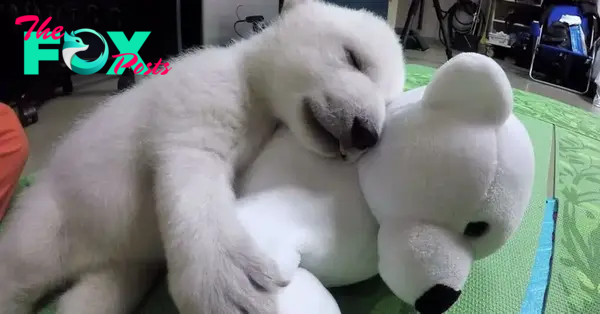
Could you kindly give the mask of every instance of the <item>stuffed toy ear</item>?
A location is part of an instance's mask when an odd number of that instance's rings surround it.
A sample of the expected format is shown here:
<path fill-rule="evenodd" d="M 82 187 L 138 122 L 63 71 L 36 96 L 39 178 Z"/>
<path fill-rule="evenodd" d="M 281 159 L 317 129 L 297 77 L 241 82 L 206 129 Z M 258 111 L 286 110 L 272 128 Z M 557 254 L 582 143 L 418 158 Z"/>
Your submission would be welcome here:
<path fill-rule="evenodd" d="M 423 98 L 423 105 L 436 110 L 444 110 L 461 119 L 467 120 L 472 123 L 483 124 L 502 125 L 512 112 L 513 100 L 511 85 L 505 73 L 499 65 L 490 58 L 476 53 L 461 53 L 440 67 L 436 72 L 432 80 L 426 88 Z"/>
<path fill-rule="evenodd" d="M 282 7 L 281 12 L 286 12 L 293 8 L 294 7 L 300 4 L 314 1 L 316 0 L 285 0 Z"/>

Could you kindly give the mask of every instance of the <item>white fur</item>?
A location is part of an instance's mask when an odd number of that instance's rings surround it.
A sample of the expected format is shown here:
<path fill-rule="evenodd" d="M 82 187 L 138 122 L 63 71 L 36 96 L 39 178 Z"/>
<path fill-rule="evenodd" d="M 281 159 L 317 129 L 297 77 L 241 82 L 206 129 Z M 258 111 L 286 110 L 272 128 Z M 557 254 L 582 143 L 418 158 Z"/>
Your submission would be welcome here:
<path fill-rule="evenodd" d="M 60 299 L 60 313 L 83 313 L 90 314 L 127 313 L 143 295 L 156 272 L 156 264 L 167 260 L 170 291 L 181 313 L 269 313 L 274 312 L 273 293 L 290 278 L 280 274 L 275 264 L 261 253 L 236 218 L 234 210 L 235 195 L 232 186 L 238 172 L 245 169 L 280 122 L 288 126 L 306 148 L 325 156 L 339 156 L 339 146 L 352 146 L 351 123 L 358 118 L 371 133 L 381 133 L 386 103 L 398 95 L 404 80 L 402 51 L 395 34 L 384 21 L 365 11 L 354 11 L 314 1 L 300 1 L 287 7 L 283 18 L 256 36 L 224 48 L 209 48 L 187 54 L 171 62 L 173 68 L 168 74 L 143 80 L 139 85 L 111 99 L 82 121 L 59 143 L 45 168 L 38 174 L 36 183 L 24 193 L 6 223 L 0 238 L 0 314 L 27 314 L 37 300 L 65 280 L 75 280 L 75 286 Z M 360 58 L 362 67 L 356 70 L 347 59 L 346 50 L 351 50 Z"/>
<path fill-rule="evenodd" d="M 501 248 L 519 226 L 530 198 L 534 174 L 533 148 L 526 129 L 512 113 L 512 91 L 506 75 L 493 60 L 481 55 L 467 53 L 456 56 L 438 70 L 429 86 L 406 92 L 389 106 L 384 134 L 379 144 L 360 158 L 355 165 L 320 158 L 304 150 L 289 131 L 280 129 L 250 167 L 240 182 L 239 218 L 265 253 L 276 261 L 285 276 L 293 278 L 289 288 L 284 288 L 280 295 L 280 314 L 304 313 L 337 314 L 339 309 L 325 287 L 345 285 L 364 280 L 378 273 L 396 296 L 417 308 L 420 313 L 442 314 L 456 301 L 468 277 L 473 261 L 488 256 Z M 478 238 L 464 233 L 470 222 L 487 222 L 490 229 Z"/>

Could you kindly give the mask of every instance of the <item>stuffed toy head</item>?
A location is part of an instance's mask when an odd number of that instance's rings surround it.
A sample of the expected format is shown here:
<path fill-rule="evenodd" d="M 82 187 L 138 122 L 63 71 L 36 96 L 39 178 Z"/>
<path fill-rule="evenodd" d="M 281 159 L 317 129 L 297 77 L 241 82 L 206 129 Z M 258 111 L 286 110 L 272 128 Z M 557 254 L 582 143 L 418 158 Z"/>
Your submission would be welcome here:
<path fill-rule="evenodd" d="M 443 313 L 457 300 L 466 281 L 473 261 L 487 256 L 499 249 L 506 242 L 519 226 L 530 198 L 533 182 L 534 163 L 533 148 L 526 129 L 512 113 L 512 89 L 504 71 L 491 59 L 475 53 L 463 53 L 450 60 L 439 69 L 427 87 L 404 93 L 401 103 L 389 107 L 387 122 L 379 145 L 362 157 L 358 163 L 360 185 L 368 204 L 380 225 L 378 241 L 380 275 L 394 293 L 421 313 Z"/>

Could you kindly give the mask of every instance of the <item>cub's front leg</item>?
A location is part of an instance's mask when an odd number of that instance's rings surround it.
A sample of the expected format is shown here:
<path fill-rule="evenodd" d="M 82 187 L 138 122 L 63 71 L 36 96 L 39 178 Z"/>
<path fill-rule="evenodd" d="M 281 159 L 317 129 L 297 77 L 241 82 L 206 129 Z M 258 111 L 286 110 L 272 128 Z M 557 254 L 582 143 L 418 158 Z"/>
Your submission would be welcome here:
<path fill-rule="evenodd" d="M 177 307 L 182 314 L 195 314 L 276 313 L 275 299 L 277 287 L 285 285 L 274 262 L 264 257 L 238 220 L 235 211 L 235 196 L 232 186 L 233 167 L 219 155 L 194 148 L 159 149 L 156 172 L 157 215 L 168 266 L 168 279 L 170 291 Z"/>

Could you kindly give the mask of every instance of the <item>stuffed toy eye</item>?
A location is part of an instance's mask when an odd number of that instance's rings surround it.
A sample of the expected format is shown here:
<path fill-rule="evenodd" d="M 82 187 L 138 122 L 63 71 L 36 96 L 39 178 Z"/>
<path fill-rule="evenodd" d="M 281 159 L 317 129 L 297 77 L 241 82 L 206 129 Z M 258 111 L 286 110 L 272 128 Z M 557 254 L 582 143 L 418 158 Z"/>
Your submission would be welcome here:
<path fill-rule="evenodd" d="M 485 222 L 481 221 L 479 222 L 472 222 L 468 223 L 463 233 L 466 236 L 474 238 L 478 238 L 482 236 L 487 232 L 489 228 L 489 224 Z"/>

